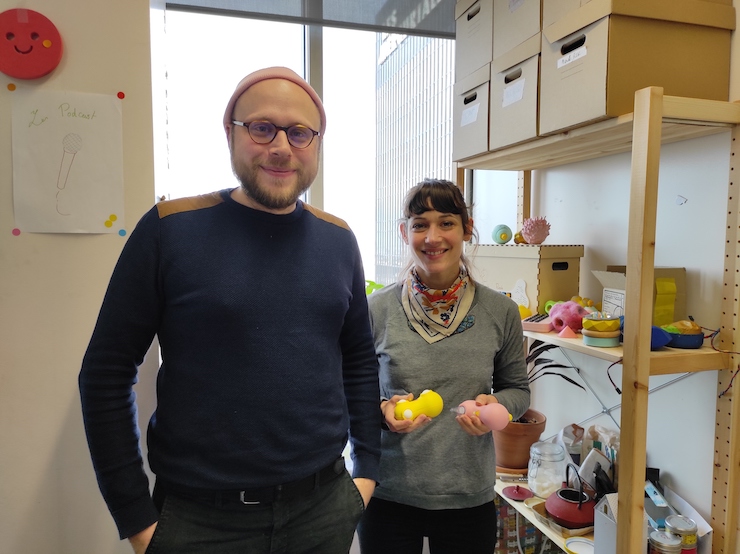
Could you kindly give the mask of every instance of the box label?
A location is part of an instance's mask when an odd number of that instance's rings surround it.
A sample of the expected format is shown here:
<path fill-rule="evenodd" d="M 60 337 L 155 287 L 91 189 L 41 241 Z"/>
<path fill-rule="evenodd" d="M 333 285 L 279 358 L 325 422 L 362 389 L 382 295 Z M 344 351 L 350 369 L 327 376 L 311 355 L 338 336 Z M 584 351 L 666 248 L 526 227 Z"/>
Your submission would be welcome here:
<path fill-rule="evenodd" d="M 521 78 L 512 84 L 505 87 L 503 91 L 502 107 L 504 108 L 521 100 L 522 100 L 524 95 L 525 79 Z"/>
<path fill-rule="evenodd" d="M 509 0 L 509 11 L 512 12 L 516 11 L 518 9 L 524 4 L 525 0 Z"/>
<path fill-rule="evenodd" d="M 470 124 L 474 123 L 477 119 L 480 103 L 477 103 L 463 110 L 461 115 L 460 128 Z"/>
<path fill-rule="evenodd" d="M 620 316 L 624 315 L 624 307 L 625 295 L 623 290 L 618 290 L 607 288 L 603 288 L 602 307 L 602 311 L 612 316 Z"/>
<path fill-rule="evenodd" d="M 557 60 L 557 68 L 559 69 L 586 56 L 587 54 L 587 49 L 586 45 L 576 49 L 564 56 Z"/>

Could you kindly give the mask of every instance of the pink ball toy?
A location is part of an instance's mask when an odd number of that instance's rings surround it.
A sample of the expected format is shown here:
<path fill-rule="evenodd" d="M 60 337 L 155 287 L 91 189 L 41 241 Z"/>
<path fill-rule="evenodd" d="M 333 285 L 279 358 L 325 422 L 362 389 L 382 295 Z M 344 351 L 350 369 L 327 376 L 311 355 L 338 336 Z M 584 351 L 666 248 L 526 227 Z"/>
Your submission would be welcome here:
<path fill-rule="evenodd" d="M 477 416 L 485 426 L 492 430 L 499 430 L 504 428 L 512 418 L 507 409 L 501 403 L 494 403 L 483 405 L 477 405 L 474 400 L 468 400 L 461 403 L 457 409 L 452 410 L 459 414 L 464 413 L 469 416 Z"/>
<path fill-rule="evenodd" d="M 568 302 L 558 303 L 552 306 L 550 310 L 549 315 L 555 331 L 560 332 L 565 326 L 569 327 L 572 331 L 577 332 L 581 330 L 583 326 L 582 321 L 585 316 L 589 314 L 589 311 L 575 301 L 566 301 Z"/>

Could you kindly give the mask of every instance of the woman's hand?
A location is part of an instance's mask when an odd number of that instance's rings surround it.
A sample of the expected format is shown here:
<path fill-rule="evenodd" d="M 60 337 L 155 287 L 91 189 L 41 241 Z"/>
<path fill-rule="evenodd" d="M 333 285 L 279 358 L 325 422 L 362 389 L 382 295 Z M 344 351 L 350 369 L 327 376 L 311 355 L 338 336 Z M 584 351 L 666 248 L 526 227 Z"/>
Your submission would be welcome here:
<path fill-rule="evenodd" d="M 411 401 L 414 397 L 413 393 L 405 396 L 395 395 L 389 400 L 382 401 L 380 407 L 388 427 L 392 432 L 401 433 L 409 433 L 417 429 L 430 423 L 432 419 L 422 413 L 413 420 L 397 420 L 395 417 L 395 408 L 399 400 L 406 400 Z"/>
<path fill-rule="evenodd" d="M 459 425 L 466 433 L 472 436 L 481 436 L 491 432 L 491 429 L 484 425 L 478 416 L 469 416 L 465 414 L 461 414 L 456 417 Z M 481 394 L 476 397 L 475 400 L 476 404 L 483 405 L 494 403 L 498 403 L 496 397 L 491 395 Z"/>

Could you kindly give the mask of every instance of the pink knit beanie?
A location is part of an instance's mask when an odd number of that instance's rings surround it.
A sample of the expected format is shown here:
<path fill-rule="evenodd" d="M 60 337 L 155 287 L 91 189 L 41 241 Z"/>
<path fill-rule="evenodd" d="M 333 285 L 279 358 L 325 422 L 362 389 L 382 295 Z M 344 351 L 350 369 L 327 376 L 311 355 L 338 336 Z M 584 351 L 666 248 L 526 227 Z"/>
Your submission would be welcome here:
<path fill-rule="evenodd" d="M 323 136 L 326 126 L 326 117 L 322 102 L 316 91 L 306 81 L 293 71 L 284 67 L 270 67 L 264 69 L 258 70 L 246 76 L 239 82 L 228 103 L 225 112 L 223 121 L 226 129 L 231 124 L 233 117 L 233 113 L 234 107 L 239 97 L 249 88 L 256 83 L 264 80 L 273 79 L 282 79 L 290 81 L 298 85 L 306 91 L 313 101 L 318 109 L 320 116 L 320 127 L 319 132 Z"/>

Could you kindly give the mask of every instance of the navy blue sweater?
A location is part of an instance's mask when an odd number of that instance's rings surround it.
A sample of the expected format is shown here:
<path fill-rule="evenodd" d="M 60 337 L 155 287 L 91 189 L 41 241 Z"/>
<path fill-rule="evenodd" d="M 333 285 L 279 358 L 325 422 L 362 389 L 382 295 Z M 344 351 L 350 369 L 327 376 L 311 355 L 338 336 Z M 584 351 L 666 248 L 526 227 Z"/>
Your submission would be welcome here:
<path fill-rule="evenodd" d="M 79 380 L 86 433 L 100 488 L 123 539 L 145 528 L 157 520 L 140 454 L 133 388 L 141 362 L 155 335 L 159 338 L 162 360 L 157 379 L 157 406 L 148 428 L 149 463 L 157 477 L 176 484 L 209 489 L 236 489 L 274 485 L 300 479 L 326 466 L 341 453 L 350 433 L 353 448 L 354 476 L 378 480 L 380 419 L 377 363 L 369 325 L 363 270 L 355 238 L 344 222 L 302 203 L 290 215 L 274 215 L 237 204 L 226 191 L 160 203 L 145 214 L 129 238 L 114 270 L 81 370 Z"/>

